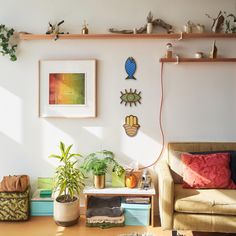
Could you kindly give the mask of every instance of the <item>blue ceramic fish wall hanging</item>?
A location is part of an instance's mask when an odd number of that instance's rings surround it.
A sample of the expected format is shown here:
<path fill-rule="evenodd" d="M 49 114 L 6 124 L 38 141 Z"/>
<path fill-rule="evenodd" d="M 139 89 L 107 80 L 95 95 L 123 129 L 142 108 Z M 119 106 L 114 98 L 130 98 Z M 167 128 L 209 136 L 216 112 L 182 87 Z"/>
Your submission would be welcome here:
<path fill-rule="evenodd" d="M 129 75 L 125 78 L 128 79 L 132 79 L 136 80 L 136 77 L 135 79 L 134 75 L 136 71 L 137 66 L 135 61 L 133 57 L 129 57 L 126 61 L 125 63 L 125 67 L 126 73 Z"/>

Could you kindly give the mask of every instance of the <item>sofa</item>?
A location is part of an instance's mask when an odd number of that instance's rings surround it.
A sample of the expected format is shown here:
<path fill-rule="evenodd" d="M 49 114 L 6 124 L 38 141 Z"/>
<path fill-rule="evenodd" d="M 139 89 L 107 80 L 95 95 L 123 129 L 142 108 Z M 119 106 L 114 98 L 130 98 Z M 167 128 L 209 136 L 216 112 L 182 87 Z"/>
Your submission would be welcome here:
<path fill-rule="evenodd" d="M 200 142 L 182 143 L 169 143 L 165 156 L 157 165 L 158 184 L 159 196 L 159 206 L 161 225 L 164 230 L 172 230 L 172 235 L 176 235 L 178 230 L 186 230 L 206 232 L 236 233 L 236 190 L 230 189 L 195 189 L 183 188 L 182 185 L 183 180 L 182 175 L 183 166 L 180 155 L 183 152 L 200 152 L 236 150 L 236 143 L 208 142 Z"/>

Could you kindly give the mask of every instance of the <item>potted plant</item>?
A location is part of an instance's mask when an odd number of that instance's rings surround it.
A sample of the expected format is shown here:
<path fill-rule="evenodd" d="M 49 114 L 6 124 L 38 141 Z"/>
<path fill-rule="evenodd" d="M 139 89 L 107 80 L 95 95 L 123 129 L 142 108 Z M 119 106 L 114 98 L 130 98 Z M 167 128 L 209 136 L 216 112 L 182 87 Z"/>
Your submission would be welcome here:
<path fill-rule="evenodd" d="M 69 153 L 73 145 L 66 147 L 63 142 L 60 142 L 60 149 L 61 155 L 55 155 L 53 154 L 49 156 L 55 158 L 59 160 L 60 164 L 56 169 L 55 176 L 54 191 L 58 192 L 58 196 L 54 200 L 54 219 L 57 224 L 63 226 L 69 226 L 73 225 L 77 223 L 80 215 L 79 202 L 79 195 L 84 186 L 84 181 L 85 177 L 81 170 L 76 166 L 78 161 L 75 157 L 81 157 L 81 154 Z"/>
<path fill-rule="evenodd" d="M 112 187 L 125 187 L 125 178 L 126 174 L 125 170 L 118 162 L 114 160 L 114 165 L 112 171 Z"/>
<path fill-rule="evenodd" d="M 15 30 L 13 28 L 9 29 L 4 25 L 2 23 L 0 26 L 0 52 L 3 56 L 5 55 L 9 55 L 11 61 L 15 61 L 17 60 L 16 53 L 17 44 L 12 45 L 12 38 L 14 35 Z"/>
<path fill-rule="evenodd" d="M 90 154 L 86 157 L 82 166 L 82 170 L 83 169 L 87 172 L 92 172 L 94 180 L 94 187 L 100 189 L 105 188 L 105 175 L 107 172 L 108 167 L 109 165 L 114 163 L 114 153 L 110 151 L 104 150 L 103 151 L 95 152 Z"/>

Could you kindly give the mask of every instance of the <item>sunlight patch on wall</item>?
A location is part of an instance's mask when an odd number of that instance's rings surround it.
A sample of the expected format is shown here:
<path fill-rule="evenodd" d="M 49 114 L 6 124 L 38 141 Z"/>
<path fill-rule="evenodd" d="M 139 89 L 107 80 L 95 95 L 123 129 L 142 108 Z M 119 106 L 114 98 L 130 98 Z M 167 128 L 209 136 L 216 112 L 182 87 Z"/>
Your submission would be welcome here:
<path fill-rule="evenodd" d="M 6 89 L 1 87 L 0 88 L 0 101 L 1 113 L 0 132 L 2 133 L 16 142 L 20 144 L 22 143 L 22 102 L 20 98 Z"/>
<path fill-rule="evenodd" d="M 59 145 L 61 140 L 66 146 L 75 143 L 75 140 L 69 135 L 45 119 L 46 120 L 42 119 L 42 155 L 45 160 L 51 164 L 51 165 L 56 166 L 58 165 L 58 161 L 53 158 L 48 158 L 50 154 L 56 154 L 56 155 L 60 154 L 60 152 Z"/>
<path fill-rule="evenodd" d="M 145 166 L 150 164 L 154 162 L 158 156 L 162 146 L 155 140 L 144 133 L 140 131 L 139 131 L 137 135 L 137 136 L 131 138 L 124 134 L 122 135 L 121 139 L 121 151 L 127 156 L 131 159 L 140 163 L 140 164 Z"/>
<path fill-rule="evenodd" d="M 104 127 L 82 127 L 90 133 L 97 137 L 97 138 L 102 139 L 104 135 L 103 128 Z"/>

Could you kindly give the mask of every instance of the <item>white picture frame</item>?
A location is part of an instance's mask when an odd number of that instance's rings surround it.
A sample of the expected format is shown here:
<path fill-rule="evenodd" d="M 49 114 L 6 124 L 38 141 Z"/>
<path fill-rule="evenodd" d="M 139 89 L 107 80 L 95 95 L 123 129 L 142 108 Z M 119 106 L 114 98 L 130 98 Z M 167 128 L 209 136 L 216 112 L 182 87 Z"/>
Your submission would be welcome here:
<path fill-rule="evenodd" d="M 39 117 L 70 118 L 92 118 L 96 117 L 96 60 L 39 60 Z"/>

